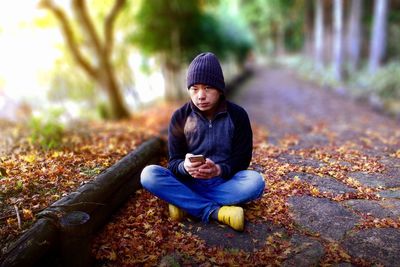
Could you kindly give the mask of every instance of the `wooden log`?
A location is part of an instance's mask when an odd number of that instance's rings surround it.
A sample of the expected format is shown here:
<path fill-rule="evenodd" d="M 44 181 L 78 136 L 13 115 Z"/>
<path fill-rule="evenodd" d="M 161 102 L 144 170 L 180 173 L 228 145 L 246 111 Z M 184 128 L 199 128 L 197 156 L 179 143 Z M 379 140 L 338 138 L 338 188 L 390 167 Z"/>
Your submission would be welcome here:
<path fill-rule="evenodd" d="M 89 226 L 90 217 L 87 213 L 79 211 L 73 211 L 63 216 L 60 220 L 61 232 L 60 241 L 60 251 L 61 265 L 64 267 L 68 267 L 72 266 L 77 267 L 85 267 L 93 265 L 93 260 L 91 256 L 91 230 Z"/>
<path fill-rule="evenodd" d="M 92 217 L 90 223 L 92 230 L 96 231 L 104 225 L 110 218 L 115 210 L 122 206 L 128 199 L 132 194 L 134 192 L 141 187 L 140 182 L 140 173 L 138 173 L 129 181 L 124 185 L 120 187 L 118 191 L 114 192 L 116 197 L 110 198 L 104 206 L 97 207 L 97 209 L 91 211 L 91 215 Z"/>
<path fill-rule="evenodd" d="M 33 266 L 37 260 L 46 255 L 58 242 L 58 228 L 54 222 L 51 219 L 43 218 L 37 221 L 26 233 L 21 236 L 18 240 L 10 249 L 0 267 L 18 267 Z"/>
<path fill-rule="evenodd" d="M 90 215 L 89 227 L 95 230 L 104 225 L 108 219 L 129 197 L 133 193 L 140 188 L 140 174 L 143 168 L 149 164 L 158 162 L 161 156 L 164 156 L 166 151 L 165 142 L 159 138 L 153 138 L 139 146 L 136 150 L 130 153 L 105 171 L 96 176 L 94 180 L 82 186 L 76 191 L 57 201 L 38 215 L 39 219 L 30 230 L 17 240 L 4 256 L 0 267 L 5 267 L 34 266 L 41 265 L 40 262 L 47 262 L 43 259 L 51 251 L 55 251 L 60 248 L 60 242 L 59 237 L 60 233 L 59 220 L 59 215 L 66 214 L 73 211 L 80 211 L 85 212 Z"/>
<path fill-rule="evenodd" d="M 100 174 L 93 180 L 80 187 L 77 191 L 70 195 L 61 199 L 53 204 L 41 214 L 56 212 L 66 212 L 74 210 L 84 211 L 90 214 L 95 210 L 102 206 L 106 205 L 111 198 L 118 197 L 115 193 L 122 186 L 127 183 L 132 179 L 140 179 L 135 174 L 140 173 L 143 168 L 147 164 L 156 162 L 165 152 L 164 146 L 165 146 L 164 142 L 158 138 L 153 138 L 140 146 L 132 153 L 129 154 L 123 158 L 117 163 L 109 168 L 104 172 Z M 133 192 L 138 188 L 131 190 Z"/>

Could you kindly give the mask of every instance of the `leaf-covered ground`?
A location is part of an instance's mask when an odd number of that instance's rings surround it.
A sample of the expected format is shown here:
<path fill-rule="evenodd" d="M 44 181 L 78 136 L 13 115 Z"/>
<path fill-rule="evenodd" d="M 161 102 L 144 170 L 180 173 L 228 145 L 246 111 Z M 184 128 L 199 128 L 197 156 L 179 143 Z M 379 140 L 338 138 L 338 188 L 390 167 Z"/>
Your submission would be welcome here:
<path fill-rule="evenodd" d="M 400 142 L 400 129 L 394 121 L 378 115 L 370 110 L 344 98 L 302 82 L 287 72 L 278 70 L 265 70 L 260 72 L 239 91 L 236 100 L 248 110 L 253 121 L 254 139 L 253 160 L 250 167 L 261 172 L 266 182 L 266 187 L 262 198 L 245 206 L 246 228 L 245 233 L 238 233 L 215 223 L 205 225 L 191 218 L 179 223 L 169 221 L 167 203 L 140 189 L 104 229 L 96 236 L 92 252 L 99 266 L 152 266 L 156 265 L 171 266 L 248 266 L 335 266 L 396 266 L 400 259 L 398 254 L 400 241 Z"/>
<path fill-rule="evenodd" d="M 245 205 L 246 227 L 245 233 L 239 233 L 216 223 L 205 225 L 190 217 L 179 224 L 168 219 L 167 203 L 141 189 L 115 214 L 113 218 L 94 239 L 92 250 L 97 266 L 177 266 L 235 266 L 239 265 L 252 266 L 335 266 L 395 266 L 399 261 L 400 223 L 400 128 L 396 123 L 342 97 L 338 97 L 303 83 L 286 72 L 266 70 L 258 74 L 240 90 L 236 100 L 247 109 L 253 121 L 254 141 L 253 160 L 250 167 L 262 173 L 266 182 L 263 198 Z M 66 136 L 64 149 L 52 151 L 42 151 L 29 145 L 23 135 L 24 129 L 13 126 L 8 135 L 19 140 L 1 159 L 1 210 L 3 218 L 1 222 L 1 241 L 5 244 L 20 234 L 14 208 L 16 204 L 21 215 L 23 230 L 33 221 L 36 208 L 41 209 L 77 187 L 136 147 L 139 143 L 165 126 L 175 106 L 164 106 L 147 114 L 122 123 L 92 124 L 74 128 Z M 41 193 L 39 183 L 46 189 Z M 159 164 L 166 165 L 166 159 Z"/>
<path fill-rule="evenodd" d="M 149 109 L 142 113 L 136 115 L 129 120 L 117 122 L 73 122 L 64 132 L 60 146 L 56 149 L 44 149 L 31 142 L 30 129 L 24 124 L 1 121 L 0 178 L 0 239 L 1 255 L 9 244 L 13 241 L 35 221 L 35 215 L 52 203 L 76 189 L 113 164 L 135 148 L 152 135 L 157 135 L 160 130 L 167 125 L 171 111 L 175 105 L 170 104 Z"/>
<path fill-rule="evenodd" d="M 277 232 L 269 236 L 266 240 L 262 240 L 261 248 L 251 252 L 215 246 L 208 246 L 206 241 L 187 229 L 186 224 L 173 222 L 168 217 L 167 204 L 144 190 L 139 190 L 97 237 L 93 249 L 93 253 L 102 266 L 136 266 L 145 265 L 152 266 L 160 263 L 177 262 L 184 265 L 214 266 L 259 265 L 269 264 L 278 266 L 293 253 L 298 249 L 291 245 L 287 236 L 298 232 L 317 238 L 314 234 L 298 229 L 289 210 L 288 198 L 292 196 L 302 196 L 306 195 L 338 201 L 353 199 L 379 199 L 378 190 L 362 186 L 352 178 L 347 177 L 346 173 L 354 171 L 371 172 L 383 172 L 383 167 L 376 159 L 367 157 L 361 153 L 350 144 L 339 146 L 327 146 L 323 149 L 307 149 L 295 150 L 291 148 L 298 143 L 297 137 L 289 136 L 283 138 L 278 146 L 266 143 L 267 132 L 259 127 L 253 127 L 255 131 L 255 147 L 251 168 L 261 171 L 267 184 L 264 194 L 262 198 L 245 206 L 245 216 L 247 221 L 256 224 L 271 222 L 275 225 L 284 228 L 287 234 Z M 312 184 L 302 181 L 297 176 L 292 179 L 287 179 L 288 173 L 301 173 L 304 172 L 324 177 L 328 175 L 355 189 L 353 193 L 334 194 L 320 191 Z M 322 239 L 325 251 L 325 255 L 319 264 L 324 265 L 342 262 L 350 262 L 356 265 L 363 265 L 368 266 L 368 262 L 361 259 L 352 258 L 336 242 Z M 358 226 L 360 228 L 390 227 L 399 228 L 400 224 L 399 219 L 378 219 L 366 215 Z M 288 163 L 279 159 L 283 155 L 295 156 L 304 159 L 310 159 L 323 163 L 323 166 L 304 166 Z M 400 158 L 400 150 L 391 156 Z M 228 234 L 220 238 L 234 238 Z M 339 163 L 344 161 L 349 164 L 344 166 Z M 252 242 L 261 242 L 256 239 Z M 199 227 L 209 227 L 205 225 Z"/>

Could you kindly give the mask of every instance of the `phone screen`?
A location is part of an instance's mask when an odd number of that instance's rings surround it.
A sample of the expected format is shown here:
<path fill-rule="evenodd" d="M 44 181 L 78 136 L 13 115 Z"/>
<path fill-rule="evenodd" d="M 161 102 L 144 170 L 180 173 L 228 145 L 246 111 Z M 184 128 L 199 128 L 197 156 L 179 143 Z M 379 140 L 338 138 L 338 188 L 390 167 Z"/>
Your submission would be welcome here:
<path fill-rule="evenodd" d="M 189 157 L 190 162 L 194 163 L 195 162 L 200 162 L 205 163 L 206 160 L 204 156 L 202 155 L 196 155 Z"/>

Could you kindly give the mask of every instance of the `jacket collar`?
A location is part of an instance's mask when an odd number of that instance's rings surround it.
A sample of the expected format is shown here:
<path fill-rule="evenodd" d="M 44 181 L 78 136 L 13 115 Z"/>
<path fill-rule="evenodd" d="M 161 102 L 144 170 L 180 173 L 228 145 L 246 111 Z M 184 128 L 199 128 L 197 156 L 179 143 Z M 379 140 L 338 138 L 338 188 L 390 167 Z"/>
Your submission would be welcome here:
<path fill-rule="evenodd" d="M 217 105 L 218 105 L 216 110 L 214 114 L 214 119 L 218 114 L 222 113 L 227 112 L 227 102 L 225 98 L 225 96 L 221 95 L 220 99 Z M 201 110 L 200 111 L 190 99 L 190 105 L 192 109 L 193 110 L 197 113 L 203 116 L 204 118 L 204 116 Z"/>

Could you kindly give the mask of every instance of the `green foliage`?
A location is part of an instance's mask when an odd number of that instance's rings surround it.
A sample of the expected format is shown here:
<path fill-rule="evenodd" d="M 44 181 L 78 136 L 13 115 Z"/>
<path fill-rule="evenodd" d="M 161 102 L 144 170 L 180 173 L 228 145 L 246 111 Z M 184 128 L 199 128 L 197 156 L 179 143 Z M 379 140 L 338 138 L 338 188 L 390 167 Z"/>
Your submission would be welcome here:
<path fill-rule="evenodd" d="M 107 103 L 103 101 L 100 101 L 96 106 L 96 111 L 100 118 L 104 120 L 110 117 L 110 112 Z"/>
<path fill-rule="evenodd" d="M 292 51 L 298 51 L 302 49 L 305 38 L 304 31 L 303 33 L 304 18 L 303 16 L 299 16 L 294 19 L 290 19 L 287 24 L 287 28 L 285 32 L 285 46 L 287 50 Z"/>
<path fill-rule="evenodd" d="M 32 144 L 37 145 L 44 149 L 50 149 L 60 147 L 64 130 L 64 126 L 59 121 L 61 115 L 63 111 L 58 109 L 48 111 L 46 115 L 40 117 L 32 116 L 29 122 L 30 134 L 30 140 Z"/>
<path fill-rule="evenodd" d="M 249 28 L 245 21 L 237 15 L 233 15 L 226 12 L 224 6 L 222 5 L 219 12 L 217 14 L 215 29 L 215 36 L 212 37 L 221 44 L 219 54 L 226 56 L 232 54 L 235 58 L 238 63 L 240 63 L 244 61 L 249 51 L 253 48 L 254 44 L 254 39 L 252 34 L 250 33 Z M 207 35 L 207 32 L 204 32 L 204 35 Z"/>
<path fill-rule="evenodd" d="M 363 70 L 357 73 L 354 73 L 351 81 L 349 81 L 347 85 L 350 89 L 350 93 L 361 99 L 367 100 L 374 106 L 395 117 L 400 117 L 400 76 L 398 75 L 400 72 L 400 64 L 397 62 L 392 62 L 379 69 L 375 74 L 371 75 L 368 70 Z"/>
<path fill-rule="evenodd" d="M 370 94 L 374 94 L 384 99 L 396 99 L 400 101 L 400 63 L 391 63 L 378 70 L 373 76 L 366 71 L 361 72 L 355 76 L 354 82 L 353 82 L 356 87 L 361 87 L 364 92 Z"/>
<path fill-rule="evenodd" d="M 0 179 L 7 176 L 7 172 L 5 168 L 1 167 L 0 168 Z M 1 158 L 0 161 L 1 163 Z"/>
<path fill-rule="evenodd" d="M 137 22 L 137 28 L 132 37 L 133 42 L 139 46 L 146 54 L 166 53 L 171 57 L 178 56 L 170 53 L 178 53 L 180 49 L 187 50 L 196 45 L 196 42 L 201 41 L 201 38 L 195 39 L 201 16 L 200 11 L 200 0 L 190 1 L 174 0 L 170 1 L 158 0 L 152 0 L 148 1 L 143 1 L 135 18 Z"/>
<path fill-rule="evenodd" d="M 388 30 L 388 38 L 387 57 L 392 60 L 396 60 L 400 61 L 400 47 L 399 43 L 400 37 L 400 22 L 399 22 L 389 25 Z"/>
<path fill-rule="evenodd" d="M 15 182 L 15 189 L 17 192 L 21 192 L 22 191 L 24 186 L 23 181 L 19 180 Z"/>
<path fill-rule="evenodd" d="M 262 52 L 266 52 L 267 44 L 277 37 L 277 35 L 281 30 L 285 37 L 285 47 L 292 51 L 298 50 L 302 47 L 304 35 L 303 31 L 304 17 L 304 12 L 305 4 L 303 0 L 263 0 L 247 1 L 241 0 L 241 12 L 256 37 L 258 42 L 258 46 Z"/>
<path fill-rule="evenodd" d="M 100 167 L 88 168 L 90 167 L 84 167 L 80 169 L 80 173 L 90 177 L 92 177 L 99 174 L 104 168 Z"/>
<path fill-rule="evenodd" d="M 388 24 L 387 31 L 388 29 L 387 38 L 387 58 L 390 58 L 390 60 L 396 60 L 400 61 L 400 47 L 399 43 L 400 37 L 400 12 L 399 8 L 400 6 L 400 2 L 398 1 L 393 1 L 389 4 L 392 6 L 388 11 Z M 396 2 L 398 3 L 393 3 Z"/>
<path fill-rule="evenodd" d="M 248 36 L 248 31 L 238 24 L 236 18 L 232 18 L 228 16 L 222 17 L 218 17 L 214 14 L 203 11 L 201 1 L 174 0 L 174 1 L 152 0 L 143 2 L 135 18 L 138 26 L 136 30 L 132 35 L 132 41 L 142 49 L 146 54 L 161 54 L 165 55 L 169 58 L 178 58 L 179 63 L 190 61 L 198 53 L 204 51 L 212 51 L 222 58 L 232 54 L 236 56 L 238 60 L 242 60 L 252 45 L 251 39 Z"/>

